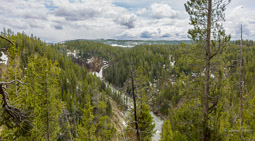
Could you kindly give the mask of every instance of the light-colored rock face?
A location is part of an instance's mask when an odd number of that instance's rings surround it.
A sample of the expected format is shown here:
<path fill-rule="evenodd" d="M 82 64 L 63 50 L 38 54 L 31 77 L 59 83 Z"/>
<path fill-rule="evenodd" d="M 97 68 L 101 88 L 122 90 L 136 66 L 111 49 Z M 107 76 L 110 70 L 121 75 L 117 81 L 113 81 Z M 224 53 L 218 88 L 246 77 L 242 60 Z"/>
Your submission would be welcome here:
<path fill-rule="evenodd" d="M 67 54 L 68 56 L 72 56 L 77 59 L 80 57 L 77 55 L 77 51 L 75 49 L 73 52 L 69 50 L 67 50 Z"/>
<path fill-rule="evenodd" d="M 6 72 L 8 60 L 8 56 L 3 52 L 1 50 L 0 63 L 0 78 L 2 77 L 2 73 L 3 74 Z"/>
<path fill-rule="evenodd" d="M 1 53 L 2 54 L 0 58 L 0 63 L 6 64 L 6 66 L 8 61 L 8 57 L 2 50 Z"/>
<path fill-rule="evenodd" d="M 120 110 L 116 102 L 109 97 L 110 102 L 112 107 L 112 113 L 111 122 L 119 133 L 123 132 L 124 128 L 125 130 L 126 124 L 126 123 L 124 115 L 121 110 L 121 108 Z"/>
<path fill-rule="evenodd" d="M 93 72 L 97 72 L 98 74 L 102 69 L 106 68 L 101 66 L 104 65 L 104 66 L 108 64 L 108 63 L 107 61 L 103 61 L 101 58 L 97 57 L 92 57 L 86 60 L 86 67 L 89 71 Z"/>

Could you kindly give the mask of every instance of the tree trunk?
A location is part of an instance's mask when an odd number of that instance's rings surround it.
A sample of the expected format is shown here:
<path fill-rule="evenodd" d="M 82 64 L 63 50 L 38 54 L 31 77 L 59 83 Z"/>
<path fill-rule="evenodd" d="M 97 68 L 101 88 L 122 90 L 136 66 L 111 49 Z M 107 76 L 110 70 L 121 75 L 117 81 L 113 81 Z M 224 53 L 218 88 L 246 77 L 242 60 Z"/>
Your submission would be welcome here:
<path fill-rule="evenodd" d="M 16 76 L 16 72 L 15 59 L 14 60 L 14 75 L 15 79 L 14 77 L 15 81 L 15 86 L 16 96 L 18 96 L 17 85 L 17 81 L 16 83 L 17 77 Z"/>
<path fill-rule="evenodd" d="M 76 116 L 76 106 L 74 102 L 74 109 L 73 114 L 73 118 L 74 122 L 73 120 L 74 126 L 74 134 L 76 138 L 78 135 L 76 128 L 77 130 L 77 123 L 76 119 L 77 121 Z"/>
<path fill-rule="evenodd" d="M 242 24 L 241 27 L 241 33 L 240 48 L 240 138 L 242 141 L 242 135 L 243 137 L 242 133 L 243 117 L 243 97 L 242 99 L 243 95 L 243 85 L 244 83 L 242 73 L 243 57 L 243 53 L 242 38 Z"/>
<path fill-rule="evenodd" d="M 66 114 L 62 105 L 62 107 L 63 115 L 65 119 L 67 122 L 68 126 L 68 130 L 71 141 L 73 141 L 72 136 L 72 134 L 70 128 L 70 124 L 67 116 L 67 112 Z"/>
<path fill-rule="evenodd" d="M 204 126 L 203 133 L 203 140 L 205 141 L 209 141 L 210 137 L 210 135 L 208 125 L 208 119 L 209 109 L 208 99 L 210 91 L 210 58 L 211 54 L 210 51 L 211 33 L 211 26 L 212 8 L 212 0 L 208 0 L 208 10 L 207 32 L 206 49 L 205 64 L 206 62 L 205 71 L 205 81 L 204 85 L 205 89 L 204 95 L 203 108 L 204 121 L 203 126 Z"/>
<path fill-rule="evenodd" d="M 47 122 L 46 120 L 47 124 L 46 122 L 47 126 L 47 141 L 50 141 L 50 137 L 49 124 L 49 105 L 48 100 L 49 102 L 48 94 L 47 81 L 46 82 L 46 94 L 47 108 L 47 120 L 46 118 Z"/>
<path fill-rule="evenodd" d="M 134 78 L 132 70 L 131 71 L 131 79 L 132 83 L 131 81 L 132 85 L 132 93 L 134 105 L 134 110 L 135 124 L 136 128 L 137 140 L 140 141 L 140 136 L 138 123 L 137 116 L 136 104 L 136 100 L 134 90 L 135 90 L 134 85 Z"/>
<path fill-rule="evenodd" d="M 90 129 L 89 127 L 88 134 L 88 140 L 91 141 L 90 136 Z"/>

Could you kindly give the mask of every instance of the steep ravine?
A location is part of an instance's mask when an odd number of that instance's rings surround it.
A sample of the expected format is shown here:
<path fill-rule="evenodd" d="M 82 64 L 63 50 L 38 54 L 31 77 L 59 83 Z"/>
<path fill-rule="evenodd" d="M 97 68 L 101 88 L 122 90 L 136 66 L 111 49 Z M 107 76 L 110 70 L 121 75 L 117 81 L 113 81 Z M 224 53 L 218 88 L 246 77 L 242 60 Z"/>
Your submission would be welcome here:
<path fill-rule="evenodd" d="M 152 138 L 152 141 L 158 141 L 160 138 L 160 134 L 162 131 L 162 126 L 164 121 L 158 116 L 153 113 L 153 111 L 150 112 L 150 113 L 153 118 L 155 122 L 155 126 L 154 130 L 156 130 L 156 132 Z M 102 66 L 99 72 L 93 72 L 93 74 L 94 74 L 103 81 L 104 81 L 105 84 L 113 90 L 111 91 L 114 91 L 118 93 L 122 93 L 116 89 L 112 86 L 103 80 L 103 70 L 108 66 L 107 64 Z M 122 114 L 124 115 L 124 119 L 123 116 L 119 116 L 122 118 L 118 119 L 122 121 L 118 121 L 124 125 L 120 128 L 123 128 L 126 126 L 127 120 L 126 122 L 127 116 L 127 112 Z M 128 97 L 128 109 L 132 108 L 133 103 L 132 102 L 131 98 Z M 122 96 L 124 100 L 125 95 L 123 93 Z M 120 129 L 122 130 L 124 129 Z"/>

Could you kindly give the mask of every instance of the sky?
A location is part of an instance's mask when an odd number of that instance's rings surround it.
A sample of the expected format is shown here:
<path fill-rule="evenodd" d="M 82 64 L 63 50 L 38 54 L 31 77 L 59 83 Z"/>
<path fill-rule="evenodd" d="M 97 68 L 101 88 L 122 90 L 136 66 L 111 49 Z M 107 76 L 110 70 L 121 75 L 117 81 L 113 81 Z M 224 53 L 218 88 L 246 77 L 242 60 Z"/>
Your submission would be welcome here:
<path fill-rule="evenodd" d="M 187 30 L 193 27 L 189 23 L 189 16 L 185 11 L 184 4 L 188 0 L 0 0 L 0 30 L 2 31 L 3 28 L 10 29 L 15 32 L 24 32 L 29 35 L 32 34 L 47 42 L 59 42 L 67 40 L 82 39 L 102 39 L 157 40 L 187 40 Z M 244 34 L 244 39 L 250 39 L 255 40 L 255 0 L 232 0 L 225 12 L 226 20 L 223 24 L 227 34 L 231 34 L 233 40 L 240 38 L 240 25 L 243 24 Z"/>

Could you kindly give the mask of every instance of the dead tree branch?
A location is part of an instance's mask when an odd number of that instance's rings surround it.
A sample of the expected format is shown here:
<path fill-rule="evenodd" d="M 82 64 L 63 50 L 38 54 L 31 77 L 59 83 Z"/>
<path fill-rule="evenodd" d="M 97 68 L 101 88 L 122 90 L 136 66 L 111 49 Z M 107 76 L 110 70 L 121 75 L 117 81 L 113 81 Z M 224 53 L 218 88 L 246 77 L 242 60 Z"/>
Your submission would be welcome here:
<path fill-rule="evenodd" d="M 26 84 L 18 80 L 12 80 L 14 81 L 6 82 L 0 82 L 0 93 L 2 96 L 2 103 L 3 113 L 6 112 L 8 116 L 8 120 L 9 120 L 14 122 L 16 126 L 20 126 L 20 124 L 24 121 L 28 121 L 30 120 L 26 120 L 30 117 L 29 114 L 25 111 L 24 111 L 21 109 L 17 108 L 14 106 L 10 105 L 9 100 L 9 96 L 7 92 L 6 91 L 6 85 L 13 84 L 11 83 L 18 82 L 24 85 Z"/>
<path fill-rule="evenodd" d="M 1 38 L 7 41 L 13 45 L 14 45 L 14 42 L 7 38 L 1 35 L 0 34 L 0 38 Z"/>
<path fill-rule="evenodd" d="M 7 85 L 11 84 L 15 82 L 17 82 L 23 85 L 27 85 L 27 84 L 22 82 L 19 80 L 11 80 L 13 81 L 5 82 L 0 82 L 0 85 Z"/>

